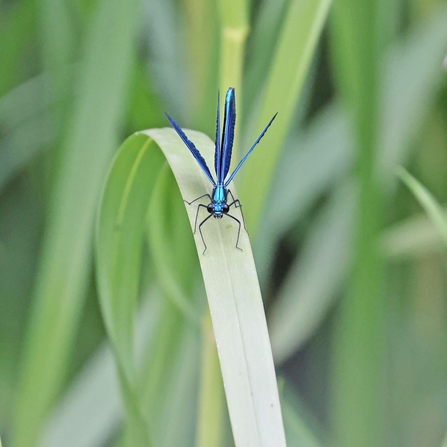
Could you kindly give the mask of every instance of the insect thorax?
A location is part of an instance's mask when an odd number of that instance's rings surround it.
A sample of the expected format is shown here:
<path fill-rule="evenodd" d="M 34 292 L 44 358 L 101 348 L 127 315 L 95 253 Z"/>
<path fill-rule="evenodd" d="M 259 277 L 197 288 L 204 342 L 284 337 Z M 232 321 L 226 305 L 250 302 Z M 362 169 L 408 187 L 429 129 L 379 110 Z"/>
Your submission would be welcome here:
<path fill-rule="evenodd" d="M 221 218 L 224 214 L 228 213 L 229 207 L 226 202 L 227 200 L 227 192 L 226 188 L 222 185 L 217 185 L 213 190 L 211 198 L 212 200 L 210 204 L 207 207 L 208 212 L 216 218 Z"/>
<path fill-rule="evenodd" d="M 212 203 L 216 203 L 217 204 L 222 203 L 226 203 L 227 197 L 227 192 L 226 188 L 222 185 L 218 185 L 214 187 L 212 194 Z"/>

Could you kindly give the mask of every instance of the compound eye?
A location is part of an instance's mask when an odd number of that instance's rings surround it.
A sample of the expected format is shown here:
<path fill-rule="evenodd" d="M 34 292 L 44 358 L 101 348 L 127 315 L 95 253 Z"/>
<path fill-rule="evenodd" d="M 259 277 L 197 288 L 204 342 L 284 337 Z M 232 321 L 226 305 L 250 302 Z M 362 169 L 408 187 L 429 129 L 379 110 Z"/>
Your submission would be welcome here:
<path fill-rule="evenodd" d="M 229 207 L 226 203 L 225 205 L 224 203 L 223 208 L 222 210 L 224 214 L 227 214 L 229 211 Z"/>
<path fill-rule="evenodd" d="M 212 204 L 208 204 L 210 205 L 207 205 L 207 211 L 211 214 L 213 214 L 214 210 Z"/>

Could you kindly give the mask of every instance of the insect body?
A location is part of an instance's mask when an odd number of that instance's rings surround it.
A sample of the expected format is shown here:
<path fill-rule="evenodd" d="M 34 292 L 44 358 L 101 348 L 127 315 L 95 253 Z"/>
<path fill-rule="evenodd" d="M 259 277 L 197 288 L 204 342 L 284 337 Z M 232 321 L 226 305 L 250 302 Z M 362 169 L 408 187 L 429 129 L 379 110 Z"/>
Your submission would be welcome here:
<path fill-rule="evenodd" d="M 206 208 L 210 215 L 203 220 L 199 225 L 199 231 L 205 248 L 203 252 L 204 254 L 207 248 L 203 236 L 201 227 L 210 217 L 221 218 L 225 215 L 232 219 L 238 223 L 238 233 L 236 243 L 236 248 L 241 249 L 238 245 L 241 226 L 241 222 L 235 217 L 229 214 L 230 207 L 242 208 L 239 200 L 235 199 L 228 186 L 249 155 L 261 139 L 277 115 L 275 114 L 272 118 L 228 178 L 227 177 L 229 171 L 231 160 L 234 137 L 234 131 L 236 118 L 235 97 L 235 92 L 234 88 L 228 88 L 225 99 L 224 120 L 221 140 L 220 121 L 220 102 L 218 98 L 216 125 L 215 147 L 214 164 L 216 176 L 216 181 L 213 177 L 204 159 L 194 144 L 190 141 L 177 123 L 166 113 L 166 116 L 174 129 L 190 151 L 213 186 L 212 194 L 205 194 L 188 203 L 191 204 L 205 197 L 209 197 L 210 203 L 207 205 L 199 204 L 197 211 L 195 220 L 194 233 L 196 232 L 198 215 L 201 207 Z M 227 203 L 230 195 L 231 202 Z"/>

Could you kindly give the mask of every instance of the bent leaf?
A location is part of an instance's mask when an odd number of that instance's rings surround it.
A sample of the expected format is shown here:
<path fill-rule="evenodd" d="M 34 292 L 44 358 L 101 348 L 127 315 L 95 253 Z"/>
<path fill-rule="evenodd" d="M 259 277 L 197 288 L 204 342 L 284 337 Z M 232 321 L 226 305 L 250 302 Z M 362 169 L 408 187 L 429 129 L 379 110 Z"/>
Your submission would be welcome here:
<path fill-rule="evenodd" d="M 190 201 L 209 192 L 211 185 L 181 141 L 172 129 L 153 129 L 133 135 L 122 146 L 111 169 L 105 189 L 98 221 L 97 244 L 97 270 L 102 309 L 118 363 L 126 406 L 128 422 L 137 422 L 134 426 L 138 433 L 151 433 L 142 412 L 136 370 L 133 357 L 133 314 L 136 306 L 143 235 L 146 213 L 165 156 L 174 174 L 184 200 Z M 209 304 L 236 446 L 286 446 L 274 368 L 263 305 L 248 236 L 242 224 L 239 243 L 242 251 L 235 249 L 238 225 L 235 220 L 225 217 L 221 219 L 210 219 L 202 228 L 208 251 L 203 255 L 204 244 L 198 231 L 194 234 Z M 209 138 L 199 132 L 187 131 L 189 137 L 197 145 L 207 162 L 213 157 L 214 145 Z M 193 229 L 198 206 L 185 204 Z M 240 210 L 232 207 L 231 213 L 242 222 Z M 198 217 L 200 222 L 210 215 L 201 209 Z M 148 215 L 147 222 L 157 219 L 157 215 Z"/>

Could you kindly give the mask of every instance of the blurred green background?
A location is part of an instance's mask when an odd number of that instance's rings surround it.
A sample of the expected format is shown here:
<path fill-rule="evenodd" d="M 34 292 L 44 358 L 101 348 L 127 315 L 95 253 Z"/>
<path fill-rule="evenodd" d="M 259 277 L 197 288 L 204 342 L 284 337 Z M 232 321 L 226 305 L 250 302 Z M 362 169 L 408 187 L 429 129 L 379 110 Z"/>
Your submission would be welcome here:
<path fill-rule="evenodd" d="M 238 96 L 238 157 L 247 148 L 257 122 L 278 111 L 277 147 L 259 146 L 247 164 L 239 188 L 252 240 L 278 372 L 288 446 L 447 446 L 447 293 L 445 243 L 422 209 L 394 172 L 402 164 L 429 189 L 441 204 L 447 202 L 447 72 L 443 62 L 447 52 L 447 3 L 440 0 L 334 0 L 325 25 L 302 32 L 302 23 L 293 19 L 311 14 L 308 0 L 206 1 L 202 0 L 3 0 L 0 4 L 0 428 L 3 446 L 121 446 L 122 414 L 111 357 L 98 304 L 93 263 L 94 219 L 107 170 L 120 143 L 135 131 L 168 125 L 162 112 L 167 111 L 183 126 L 214 134 L 216 93 L 235 82 Z M 162 279 L 147 274 L 142 280 L 141 295 L 147 298 L 149 309 L 141 308 L 142 326 L 150 327 L 151 363 L 148 384 L 153 390 L 152 416 L 160 445 L 196 445 L 201 331 L 183 308 L 167 298 Z M 196 312 L 204 315 L 205 303 L 195 254 L 187 230 L 184 237 L 173 239 L 171 250 L 189 267 L 186 291 Z M 298 71 L 294 55 L 309 51 L 304 83 L 288 84 Z M 222 43 L 233 30 L 242 36 L 240 46 L 233 48 Z M 229 422 L 224 418 L 221 446 L 232 445 Z M 167 187 L 166 200 L 179 205 L 176 189 Z M 145 262 L 158 264 L 149 244 Z M 215 405 L 225 407 L 218 394 Z"/>

